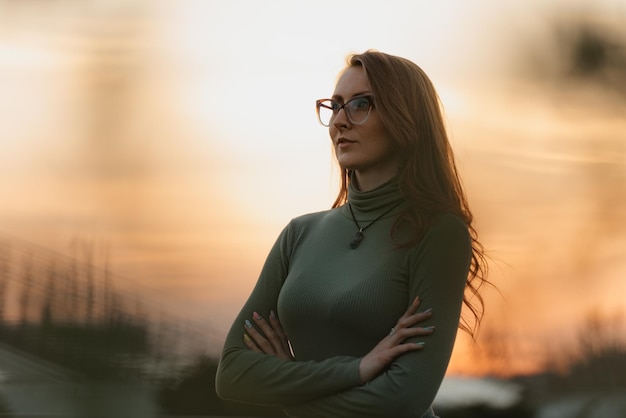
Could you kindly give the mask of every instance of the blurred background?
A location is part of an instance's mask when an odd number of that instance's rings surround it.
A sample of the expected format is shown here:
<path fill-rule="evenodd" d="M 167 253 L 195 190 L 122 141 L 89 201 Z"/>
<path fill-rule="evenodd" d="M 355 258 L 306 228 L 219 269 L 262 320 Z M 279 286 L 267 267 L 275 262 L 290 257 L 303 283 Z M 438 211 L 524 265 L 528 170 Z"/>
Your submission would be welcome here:
<path fill-rule="evenodd" d="M 420 2 L 193 0 L 0 0 L 0 417 L 34 414 L 126 416 L 205 415 L 280 415 L 280 411 L 242 407 L 218 400 L 212 392 L 215 362 L 229 326 L 254 285 L 265 257 L 281 229 L 295 216 L 329 208 L 339 187 L 327 131 L 315 122 L 314 100 L 330 95 L 348 54 L 372 48 L 411 59 L 430 75 L 442 99 L 455 152 L 481 237 L 491 259 L 490 279 L 497 288 L 485 288 L 486 313 L 477 342 L 460 333 L 445 383 L 436 403 L 448 416 L 624 417 L 626 385 L 626 324 L 624 316 L 626 285 L 626 8 L 625 0 L 582 1 L 568 0 Z"/>

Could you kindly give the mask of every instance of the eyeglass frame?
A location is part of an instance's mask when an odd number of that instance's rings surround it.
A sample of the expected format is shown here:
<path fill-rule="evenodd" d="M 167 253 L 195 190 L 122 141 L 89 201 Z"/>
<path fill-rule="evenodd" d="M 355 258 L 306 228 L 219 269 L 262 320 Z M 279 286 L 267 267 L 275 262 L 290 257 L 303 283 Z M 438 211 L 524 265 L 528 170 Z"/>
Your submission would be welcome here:
<path fill-rule="evenodd" d="M 343 109 L 346 114 L 347 118 L 352 124 L 359 125 L 365 124 L 369 118 L 371 111 L 374 107 L 374 97 L 371 95 L 359 95 L 352 98 L 340 105 L 338 101 L 330 98 L 320 99 L 316 100 L 316 112 L 318 121 L 322 126 L 329 127 L 331 126 L 335 118 L 342 109 Z M 348 107 L 346 107 L 347 105 L 355 100 L 363 98 L 368 99 L 369 103 L 369 107 L 367 115 L 363 121 L 357 122 L 353 121 Z M 320 109 L 324 101 L 328 101 L 333 102 L 339 105 L 339 106 L 336 110 L 331 107 L 323 106 L 327 109 L 333 111 L 333 115 L 327 125 L 322 122 L 320 114 Z"/>

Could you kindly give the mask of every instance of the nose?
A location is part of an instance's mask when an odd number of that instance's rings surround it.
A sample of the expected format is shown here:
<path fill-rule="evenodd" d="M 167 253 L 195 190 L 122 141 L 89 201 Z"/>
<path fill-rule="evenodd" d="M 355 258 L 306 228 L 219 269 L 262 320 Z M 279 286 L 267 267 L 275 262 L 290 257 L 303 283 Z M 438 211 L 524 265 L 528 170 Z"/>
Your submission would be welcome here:
<path fill-rule="evenodd" d="M 349 127 L 350 122 L 347 116 L 347 114 L 345 108 L 340 108 L 339 110 L 333 119 L 332 125 L 339 129 L 345 128 Z"/>

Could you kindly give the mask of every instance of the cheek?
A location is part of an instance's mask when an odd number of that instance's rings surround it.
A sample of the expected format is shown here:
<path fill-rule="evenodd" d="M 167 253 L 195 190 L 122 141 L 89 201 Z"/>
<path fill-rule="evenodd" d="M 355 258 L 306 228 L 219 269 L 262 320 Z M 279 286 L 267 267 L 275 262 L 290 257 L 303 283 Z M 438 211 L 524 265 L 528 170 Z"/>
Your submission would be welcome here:
<path fill-rule="evenodd" d="M 397 155 L 398 151 L 392 139 L 385 132 L 381 132 L 377 135 L 376 148 L 378 152 L 386 157 Z"/>
<path fill-rule="evenodd" d="M 331 140 L 336 136 L 337 130 L 337 129 L 331 126 L 328 129 L 329 136 Z"/>

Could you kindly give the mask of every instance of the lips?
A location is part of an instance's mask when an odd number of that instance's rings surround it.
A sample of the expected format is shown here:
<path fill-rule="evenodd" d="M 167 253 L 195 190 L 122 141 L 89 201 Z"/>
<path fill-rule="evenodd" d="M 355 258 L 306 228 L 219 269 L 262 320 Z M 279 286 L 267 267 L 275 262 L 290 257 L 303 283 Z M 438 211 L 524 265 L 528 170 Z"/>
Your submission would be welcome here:
<path fill-rule="evenodd" d="M 354 143 L 356 141 L 352 141 L 345 138 L 339 138 L 337 141 L 337 145 L 348 144 Z"/>

